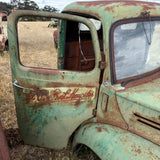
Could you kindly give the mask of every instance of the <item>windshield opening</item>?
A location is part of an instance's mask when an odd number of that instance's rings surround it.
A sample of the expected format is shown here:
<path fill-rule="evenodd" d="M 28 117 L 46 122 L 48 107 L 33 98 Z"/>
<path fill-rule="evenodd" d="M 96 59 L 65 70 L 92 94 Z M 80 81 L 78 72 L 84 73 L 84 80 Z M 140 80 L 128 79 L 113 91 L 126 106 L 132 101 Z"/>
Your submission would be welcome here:
<path fill-rule="evenodd" d="M 144 22 L 138 22 L 122 24 L 117 26 L 114 30 L 113 36 L 114 48 L 114 53 L 113 57 L 114 61 L 114 69 L 116 80 L 121 80 L 141 75 L 154 70 L 160 67 L 160 53 L 159 55 L 160 47 L 160 21 L 148 21 Z"/>

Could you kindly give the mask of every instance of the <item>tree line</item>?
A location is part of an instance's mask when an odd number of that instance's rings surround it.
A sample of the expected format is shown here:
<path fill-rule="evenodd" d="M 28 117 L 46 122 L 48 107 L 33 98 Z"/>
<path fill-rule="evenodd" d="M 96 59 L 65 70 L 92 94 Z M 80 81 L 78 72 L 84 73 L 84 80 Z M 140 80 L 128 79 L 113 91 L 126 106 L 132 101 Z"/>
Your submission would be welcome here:
<path fill-rule="evenodd" d="M 3 11 L 8 13 L 9 14 L 14 10 L 30 10 L 43 11 L 54 12 L 58 12 L 58 9 L 54 8 L 56 7 L 53 7 L 46 5 L 42 8 L 39 7 L 37 3 L 32 0 L 11 0 L 10 3 L 0 2 L 0 11 Z"/>

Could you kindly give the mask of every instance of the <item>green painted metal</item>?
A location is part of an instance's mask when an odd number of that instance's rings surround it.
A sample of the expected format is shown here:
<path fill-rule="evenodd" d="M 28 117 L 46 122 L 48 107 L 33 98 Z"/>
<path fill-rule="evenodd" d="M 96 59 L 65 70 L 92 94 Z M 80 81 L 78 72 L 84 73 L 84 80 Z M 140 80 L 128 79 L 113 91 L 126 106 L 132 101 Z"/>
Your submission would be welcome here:
<path fill-rule="evenodd" d="M 160 159 L 160 107 L 159 109 L 160 102 L 159 98 L 160 94 L 159 89 L 160 81 L 158 71 L 156 76 L 147 78 L 151 81 L 146 82 L 147 76 L 138 85 L 136 80 L 131 87 L 122 87 L 120 83 L 112 85 L 111 80 L 110 49 L 110 33 L 112 25 L 117 21 L 142 17 L 141 12 L 150 11 L 152 17 L 160 17 L 160 4 L 146 2 L 128 1 L 98 1 L 96 2 L 76 2 L 69 5 L 62 11 L 66 14 L 55 14 L 39 12 L 23 11 L 14 13 L 9 17 L 8 30 L 13 80 L 17 79 L 18 83 L 26 88 L 21 89 L 14 87 L 17 116 L 21 134 L 26 143 L 53 148 L 60 149 L 66 146 L 70 137 L 77 128 L 84 122 L 93 117 L 92 112 L 96 108 L 98 113 L 94 113 L 96 122 L 81 126 L 74 137 L 73 147 L 80 143 L 84 144 L 91 148 L 101 159 L 150 159 Z M 64 24 L 60 27 L 63 31 L 60 36 L 59 62 L 63 56 L 64 48 L 65 20 L 72 20 L 82 22 L 88 25 L 91 31 L 94 44 L 95 56 L 95 68 L 89 72 L 79 72 L 60 70 L 48 70 L 37 68 L 31 68 L 22 66 L 19 62 L 18 48 L 16 26 L 17 18 L 23 15 L 36 15 L 60 18 L 64 19 Z M 74 14 L 95 17 L 101 20 L 103 29 L 103 43 L 105 58 L 107 64 L 102 79 L 102 84 L 99 84 L 100 72 L 98 66 L 101 59 L 100 55 L 99 44 L 96 31 L 93 25 L 88 19 L 74 15 Z M 68 101 L 65 98 L 57 101 L 52 93 L 58 89 L 63 94 L 73 94 L 83 100 L 79 102 L 74 99 Z M 40 95 L 36 102 L 33 95 Z M 62 63 L 59 63 L 59 69 L 63 69 Z M 30 100 L 26 99 L 27 95 L 31 95 Z M 83 99 L 85 95 L 89 95 L 87 99 Z"/>
<path fill-rule="evenodd" d="M 17 118 L 20 131 L 22 137 L 25 143 L 35 145 L 57 149 L 61 149 L 67 146 L 68 141 L 70 137 L 79 125 L 86 120 L 93 117 L 92 112 L 96 105 L 98 93 L 100 70 L 98 67 L 99 62 L 101 58 L 100 56 L 99 45 L 96 31 L 93 24 L 85 18 L 81 17 L 62 14 L 40 12 L 24 11 L 18 11 L 13 13 L 9 16 L 8 27 L 9 45 L 11 60 L 12 76 L 13 82 L 18 82 L 18 84 L 14 83 L 15 105 L 16 103 Z M 41 16 L 59 18 L 69 20 L 78 21 L 86 24 L 90 28 L 92 36 L 94 43 L 95 54 L 96 60 L 95 68 L 90 72 L 78 72 L 62 70 L 54 70 L 38 68 L 33 68 L 22 66 L 19 61 L 19 56 L 16 25 L 18 18 L 25 15 L 36 16 Z M 91 79 L 86 79 L 86 77 L 90 77 Z"/>
<path fill-rule="evenodd" d="M 92 123 L 88 123 L 88 124 L 82 126 L 76 133 L 75 138 L 73 141 L 73 146 L 71 147 L 75 148 L 79 144 L 83 144 L 87 146 L 91 149 L 103 160 L 136 160 L 146 160 L 144 159 L 151 160 L 156 160 L 160 159 L 160 147 L 157 145 L 138 136 L 120 128 L 105 124 Z"/>
<path fill-rule="evenodd" d="M 120 110 L 125 120 L 128 125 L 128 129 L 135 133 L 136 133 L 157 144 L 160 145 L 160 138 L 159 140 L 160 134 L 159 130 L 160 116 L 159 118 L 160 112 L 160 108 L 159 106 L 160 102 L 159 95 L 160 95 L 159 91 L 160 79 L 156 79 L 151 82 L 153 83 L 147 83 L 131 88 L 129 88 L 123 91 L 119 91 L 115 94 L 117 94 L 117 99 Z"/>
<path fill-rule="evenodd" d="M 137 103 L 141 105 L 147 107 L 145 108 L 153 110 L 159 112 L 160 112 L 160 106 L 159 108 L 160 101 L 159 94 L 160 79 L 159 79 L 152 80 L 152 83 L 145 83 L 142 85 L 137 86 L 133 88 L 129 88 L 124 91 L 118 92 L 117 93 L 118 96 L 121 97 L 125 98 L 133 102 L 133 103 Z"/>
<path fill-rule="evenodd" d="M 74 2 L 70 4 L 64 8 L 63 12 L 68 13 L 72 12 L 78 14 L 84 14 L 93 16 L 97 18 L 102 21 L 102 25 L 104 33 L 103 32 L 104 38 L 104 52 L 106 60 L 108 65 L 105 70 L 103 78 L 104 82 L 106 80 L 110 82 L 111 82 L 111 72 L 109 59 L 110 55 L 110 42 L 109 35 L 111 27 L 111 25 L 117 21 L 121 20 L 134 18 L 143 17 L 141 13 L 143 12 L 150 11 L 151 15 L 151 16 L 156 17 L 160 16 L 160 4 L 158 3 L 147 2 L 139 1 L 132 1 L 121 0 L 123 1 L 118 0 L 112 1 L 107 0 L 105 1 L 101 1 L 81 2 Z"/>
<path fill-rule="evenodd" d="M 141 83 L 137 84 L 137 81 L 133 82 L 131 87 L 127 88 L 123 87 L 119 84 L 111 85 L 111 78 L 110 51 L 110 33 L 112 25 L 116 22 L 121 20 L 137 18 L 141 18 L 142 14 L 140 13 L 149 11 L 151 16 L 156 17 L 160 17 L 160 4 L 156 3 L 147 2 L 127 1 L 97 1 L 95 2 L 76 2 L 69 5 L 65 7 L 64 12 L 68 13 L 72 12 L 78 14 L 84 14 L 91 15 L 101 20 L 102 21 L 104 44 L 104 52 L 107 65 L 105 69 L 102 82 L 103 82 L 100 88 L 98 103 L 97 108 L 97 115 L 96 115 L 98 123 L 104 123 L 119 127 L 128 130 L 128 134 L 133 133 L 129 140 L 135 139 L 135 144 L 138 145 L 139 141 L 143 144 L 144 141 L 149 149 L 153 147 L 149 140 L 158 145 L 155 145 L 156 151 L 153 155 L 160 155 L 159 147 L 160 143 L 160 131 L 160 112 L 159 105 L 160 107 L 159 94 L 160 96 L 159 87 L 159 79 L 158 72 L 156 77 L 149 76 L 141 80 Z M 75 136 L 76 142 L 84 143 L 92 149 L 103 159 L 116 159 L 115 157 L 111 157 L 109 152 L 102 150 L 105 148 L 107 148 L 111 145 L 106 142 L 103 142 L 103 140 L 108 138 L 106 134 L 97 136 L 94 129 L 87 134 L 81 134 L 84 128 L 81 128 L 79 133 Z M 124 148 L 118 143 L 114 148 L 118 148 L 119 156 L 117 153 L 117 159 L 159 159 L 159 157 L 150 157 L 151 152 L 146 152 L 144 148 L 138 158 L 132 158 L 135 153 L 134 151 L 128 154 L 127 150 L 122 153 L 119 152 Z M 112 136 L 116 138 L 117 133 L 112 132 Z M 95 142 L 100 141 L 101 138 L 102 140 L 97 147 Z M 129 145 L 131 144 L 128 140 L 125 145 Z M 137 138 L 136 140 L 137 135 L 144 138 Z M 88 139 L 92 136 L 92 141 Z M 93 141 L 94 137 L 95 134 L 95 141 Z M 104 154 L 104 157 L 100 156 Z M 99 147 L 101 149 L 96 149 Z M 136 88 L 135 85 L 138 85 Z M 109 142 L 112 144 L 112 141 Z M 123 155 L 122 157 L 119 155 Z"/>
<path fill-rule="evenodd" d="M 66 20 L 62 20 L 61 23 L 59 34 L 59 41 L 58 56 L 58 62 L 57 60 L 58 65 L 58 69 L 64 69 L 64 56 L 65 44 L 64 46 L 65 42 L 65 40 L 66 36 L 65 38 L 66 24 Z"/>

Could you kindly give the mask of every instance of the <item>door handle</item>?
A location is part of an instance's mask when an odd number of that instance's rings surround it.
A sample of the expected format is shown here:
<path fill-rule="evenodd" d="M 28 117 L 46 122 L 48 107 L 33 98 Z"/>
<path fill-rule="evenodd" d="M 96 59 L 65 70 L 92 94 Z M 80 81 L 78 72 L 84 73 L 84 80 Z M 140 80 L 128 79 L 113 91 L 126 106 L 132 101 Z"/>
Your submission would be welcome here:
<path fill-rule="evenodd" d="M 22 89 L 28 89 L 30 88 L 26 88 L 24 87 L 19 85 L 17 80 L 13 80 L 15 81 L 12 83 L 14 87 L 16 87 Z"/>

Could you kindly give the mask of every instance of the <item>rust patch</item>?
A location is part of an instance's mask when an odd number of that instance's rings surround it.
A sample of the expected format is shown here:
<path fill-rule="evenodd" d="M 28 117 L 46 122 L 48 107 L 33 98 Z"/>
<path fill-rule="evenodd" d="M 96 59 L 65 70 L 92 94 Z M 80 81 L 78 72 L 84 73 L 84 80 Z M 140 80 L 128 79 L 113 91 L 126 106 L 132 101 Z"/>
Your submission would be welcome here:
<path fill-rule="evenodd" d="M 96 128 L 98 132 L 102 132 L 102 130 L 103 130 L 108 133 L 109 133 L 108 129 L 103 127 L 96 127 Z"/>
<path fill-rule="evenodd" d="M 92 105 L 93 107 L 93 101 L 89 101 L 87 105 L 87 108 L 91 107 Z"/>
<path fill-rule="evenodd" d="M 135 149 L 135 153 L 136 152 L 140 154 L 142 151 L 139 149 Z"/>
<path fill-rule="evenodd" d="M 67 86 L 63 83 L 49 82 L 51 83 L 47 83 L 45 86 L 50 88 L 53 87 L 60 87 Z"/>
<path fill-rule="evenodd" d="M 75 106 L 77 106 L 78 107 L 81 103 L 80 99 L 79 99 L 75 102 Z"/>
<path fill-rule="evenodd" d="M 160 134 L 158 129 L 156 129 L 152 128 L 146 125 L 142 125 L 140 122 L 134 123 L 133 121 L 134 125 L 130 125 L 128 130 L 133 133 L 139 135 L 144 138 L 156 144 L 160 145 L 160 138 L 159 140 Z"/>
<path fill-rule="evenodd" d="M 88 8 L 89 7 L 95 6 L 98 7 L 96 6 L 101 7 L 106 6 L 106 7 L 111 4 L 115 4 L 116 5 L 120 3 L 122 6 L 128 5 L 129 6 L 133 5 L 131 6 L 142 6 L 144 10 L 145 9 L 153 9 L 155 8 L 155 4 L 158 5 L 159 5 L 158 3 L 150 2 L 132 1 L 134 0 L 121 0 L 123 1 L 117 0 L 111 0 L 113 1 L 109 0 L 104 0 L 106 1 L 99 1 L 83 2 L 77 2 L 78 5 L 82 5 Z"/>
<path fill-rule="evenodd" d="M 101 7 L 107 5 L 115 3 L 123 2 L 122 1 L 112 0 L 113 1 L 109 0 L 105 0 L 107 1 L 98 1 L 84 2 L 77 2 L 78 5 L 83 5 L 88 8 L 88 7 L 97 6 Z"/>
<path fill-rule="evenodd" d="M 117 101 L 115 94 L 114 96 L 110 97 L 108 100 L 107 110 L 106 111 L 101 109 L 101 111 L 103 115 L 101 118 L 101 114 L 98 113 L 97 116 L 97 121 L 101 123 L 105 123 L 116 126 L 121 128 L 126 129 L 128 128 L 127 124 L 124 119 L 119 109 L 119 107 Z"/>
<path fill-rule="evenodd" d="M 28 92 L 30 93 L 24 93 L 25 103 L 28 104 L 34 104 L 45 105 L 57 102 L 57 103 L 62 102 L 75 102 L 75 105 L 79 105 L 81 103 L 79 102 L 91 100 L 94 96 L 95 94 L 93 90 L 94 89 L 88 88 L 90 89 L 84 89 L 84 91 L 78 91 L 81 89 L 77 88 L 67 89 L 66 91 L 62 91 L 60 88 L 56 88 L 52 90 L 48 91 L 50 90 L 41 89 L 37 88 L 33 88 L 33 89 Z"/>
<path fill-rule="evenodd" d="M 123 6 L 127 5 L 128 6 L 132 6 L 130 5 L 135 6 L 141 6 L 143 10 L 145 10 L 156 9 L 155 4 L 158 5 L 160 5 L 158 3 L 148 2 L 132 1 L 127 1 L 129 2 L 125 1 L 123 2 Z"/>
<path fill-rule="evenodd" d="M 102 128 L 100 127 L 96 127 L 96 128 L 98 132 L 102 132 Z"/>
<path fill-rule="evenodd" d="M 61 75 L 61 78 L 64 79 L 64 75 Z"/>
<path fill-rule="evenodd" d="M 31 68 L 27 67 L 25 68 L 30 72 L 37 74 L 50 75 L 57 75 L 61 73 L 57 70 L 51 69 L 42 68 L 38 68 L 30 67 Z"/>
<path fill-rule="evenodd" d="M 131 145 L 132 149 L 132 151 L 137 153 L 139 154 L 143 153 L 142 152 L 140 148 L 142 148 L 140 146 L 136 146 L 136 144 L 132 144 L 134 145 Z"/>
<path fill-rule="evenodd" d="M 94 88 L 95 84 L 91 85 L 93 84 L 85 85 L 85 86 L 82 84 L 77 83 L 79 84 L 70 83 L 72 84 L 66 83 L 68 84 L 63 83 L 51 82 L 48 83 L 44 86 L 46 87 L 50 87 L 48 88 L 55 87 L 64 87 L 62 86 L 67 87 L 81 87 Z"/>
<path fill-rule="evenodd" d="M 101 18 L 101 16 L 97 13 L 90 11 L 83 10 L 75 9 L 68 9 L 70 10 L 66 10 L 65 12 L 73 14 L 77 14 L 78 13 L 79 15 L 83 14 L 81 15 L 87 14 L 92 15 L 98 18 Z"/>
<path fill-rule="evenodd" d="M 113 11 L 115 7 L 116 6 L 110 7 L 107 6 L 105 9 L 105 11 Z"/>
<path fill-rule="evenodd" d="M 44 122 L 47 126 L 48 122 L 46 119 Z"/>

